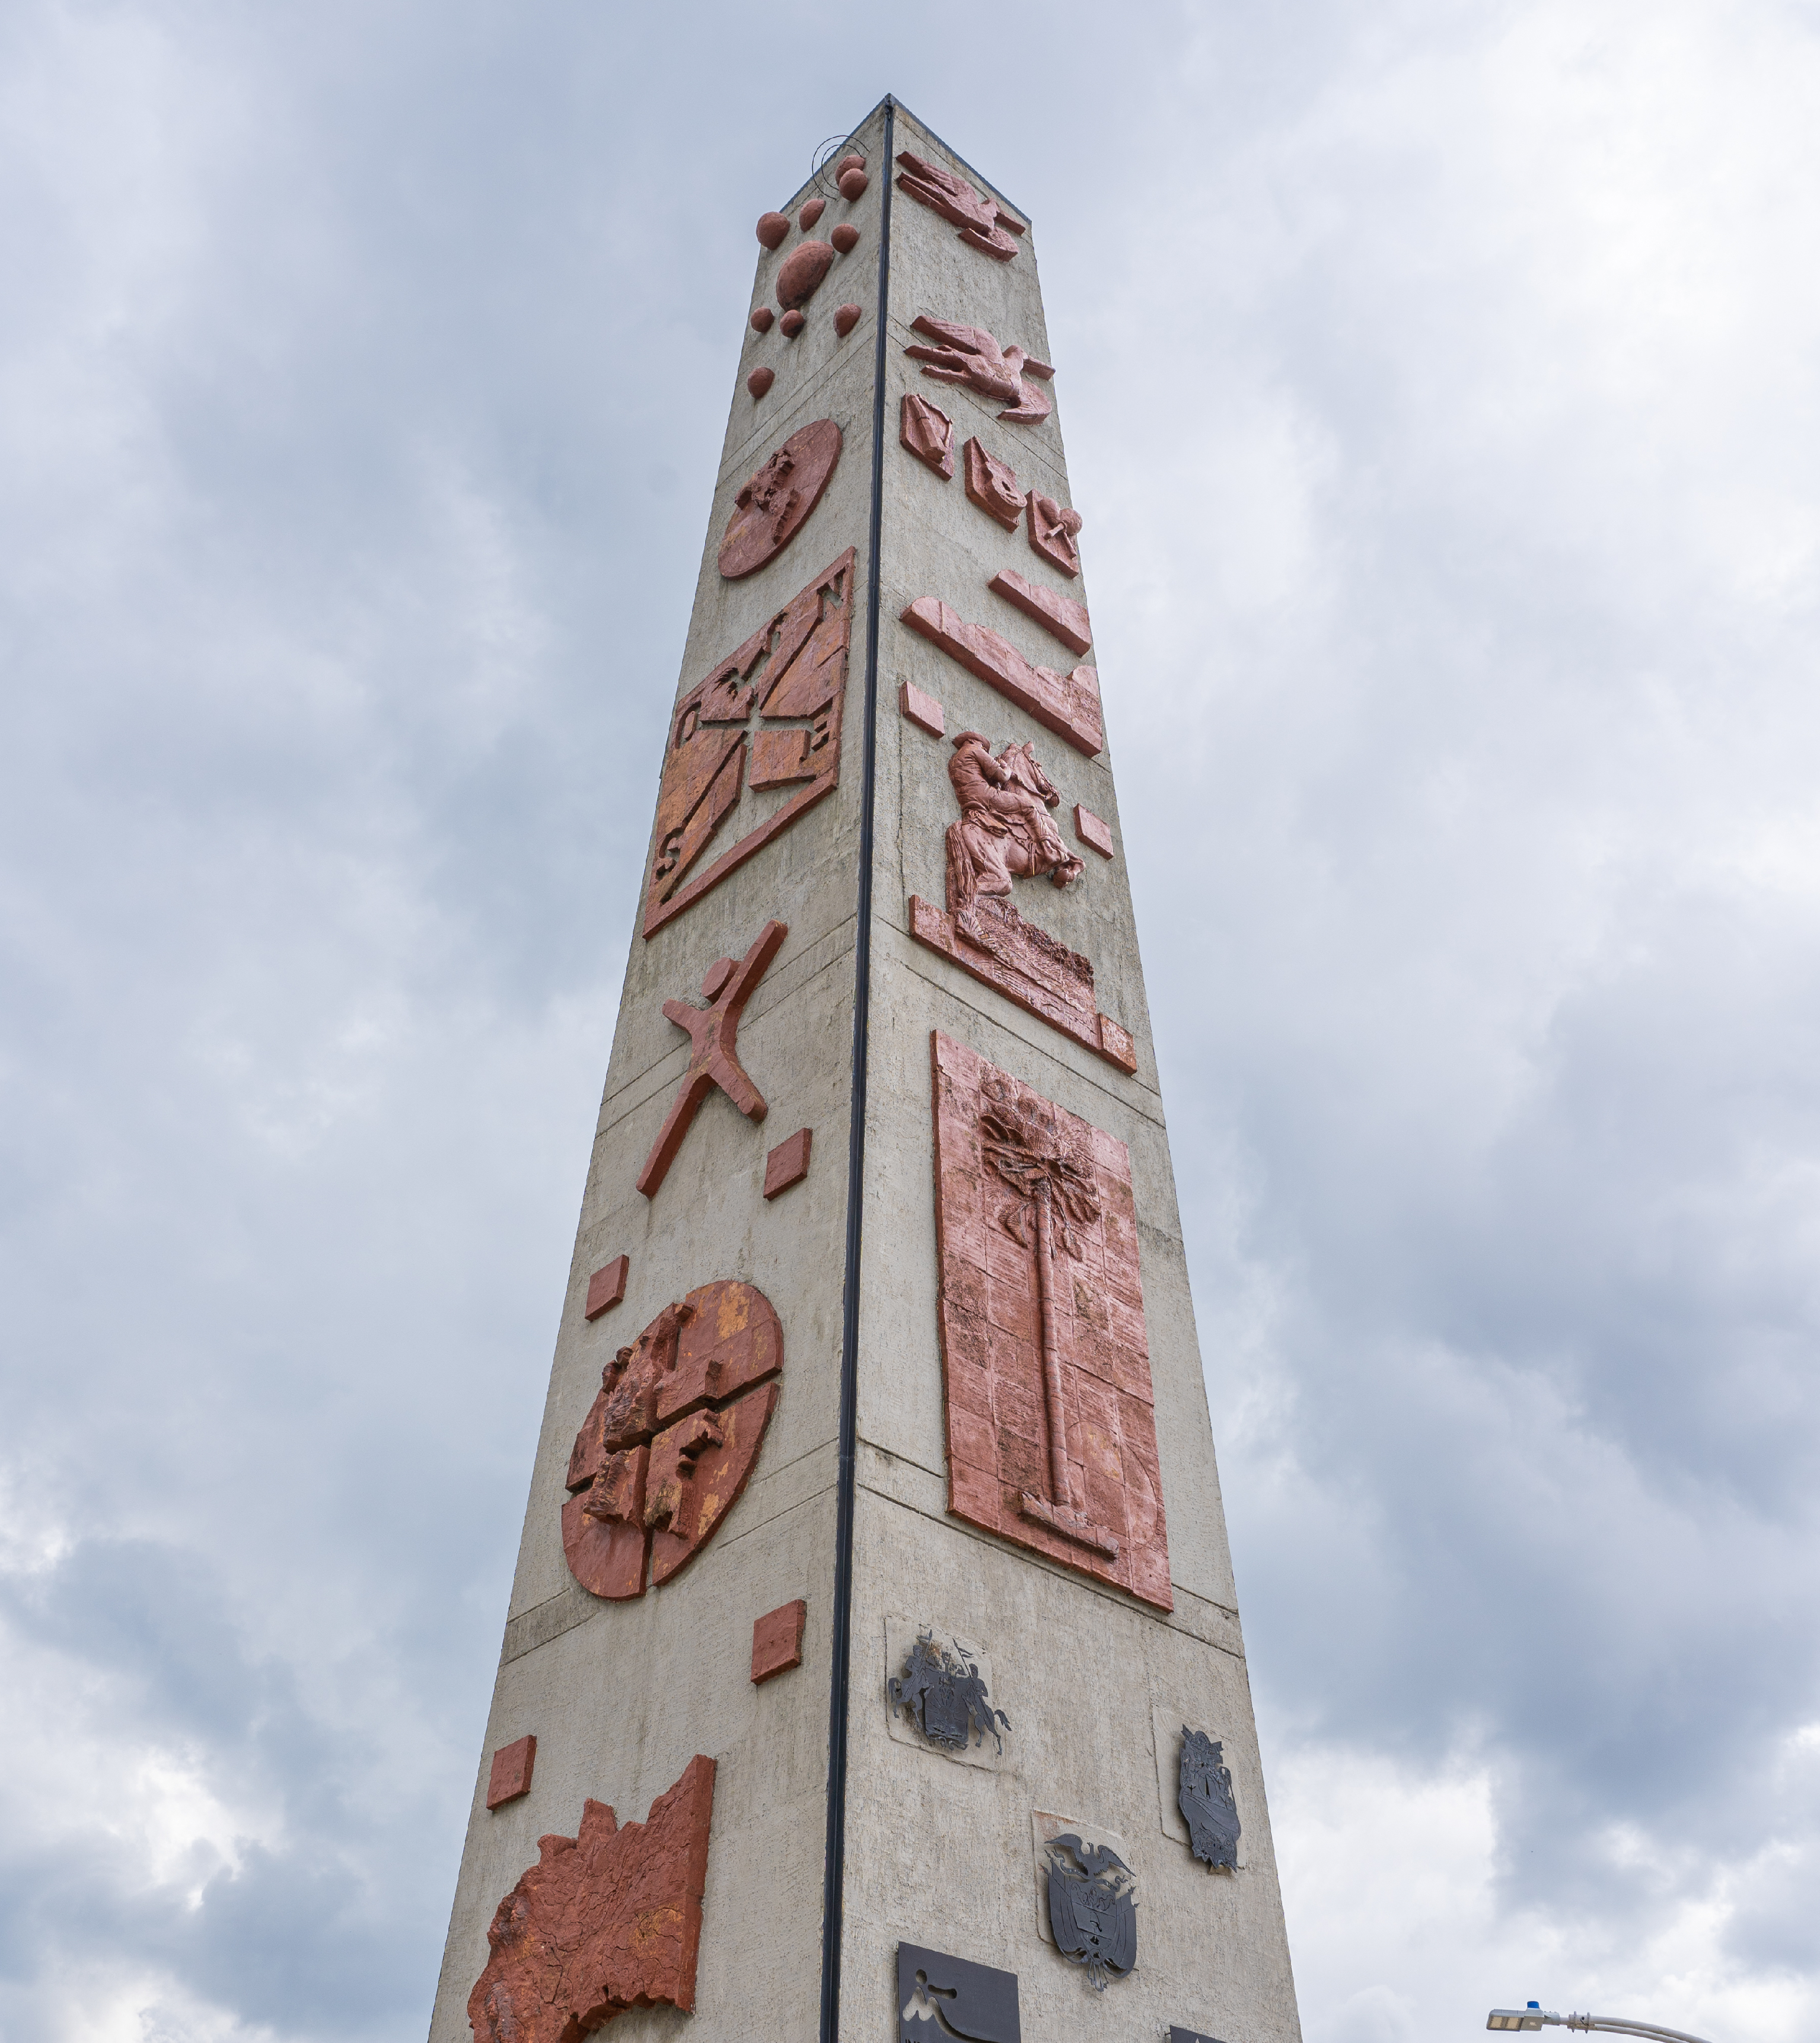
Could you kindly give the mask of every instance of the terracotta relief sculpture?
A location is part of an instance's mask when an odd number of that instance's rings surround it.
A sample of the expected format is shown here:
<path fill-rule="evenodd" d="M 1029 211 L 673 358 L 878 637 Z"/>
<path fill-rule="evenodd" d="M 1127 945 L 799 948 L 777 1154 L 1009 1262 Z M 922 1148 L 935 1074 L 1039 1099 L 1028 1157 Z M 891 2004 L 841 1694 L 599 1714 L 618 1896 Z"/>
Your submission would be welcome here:
<path fill-rule="evenodd" d="M 708 1541 L 745 1488 L 775 1405 L 784 1352 L 778 1316 L 762 1294 L 745 1283 L 726 1280 L 700 1287 L 666 1309 L 603 1370 L 601 1389 L 576 1437 L 565 1481 L 570 1494 L 561 1512 L 564 1550 L 571 1572 L 584 1589 L 609 1600 L 634 1599 L 652 1588 L 666 1582 Z"/>
<path fill-rule="evenodd" d="M 922 373 L 936 379 L 968 386 L 983 396 L 1006 403 L 1006 408 L 998 414 L 1000 420 L 1036 424 L 1050 416 L 1053 408 L 1047 394 L 1026 379 L 1053 380 L 1053 367 L 1029 358 L 1020 347 L 1002 347 L 989 332 L 921 316 L 912 323 L 912 330 L 928 335 L 939 346 L 910 345 L 904 351 L 924 366 Z"/>
<path fill-rule="evenodd" d="M 788 543 L 816 508 L 838 461 L 843 443 L 839 427 L 833 420 L 822 418 L 792 434 L 747 481 L 740 491 L 718 554 L 719 571 L 726 580 L 741 578 L 768 563 Z"/>
<path fill-rule="evenodd" d="M 488 1932 L 489 1958 L 468 2000 L 468 2013 L 477 2043 L 571 2043 L 631 2007 L 667 2004 L 689 2012 L 693 2007 L 715 1773 L 714 1759 L 698 1754 L 673 1787 L 653 1803 L 645 1822 L 619 1826 L 611 1807 L 585 1800 L 577 1838 L 550 1834 L 538 1839 L 539 1857 L 501 1902 Z"/>
<path fill-rule="evenodd" d="M 952 478 L 954 470 L 952 420 L 940 409 L 915 393 L 905 393 L 900 409 L 900 444 L 944 480 Z"/>
<path fill-rule="evenodd" d="M 967 1048 L 933 1032 L 937 1209 L 951 1510 L 960 1517 L 1167 1609 L 1172 1605 L 1128 1154 L 1124 1144 L 1055 1105 Z"/>
<path fill-rule="evenodd" d="M 1012 903 L 1013 876 L 1047 876 L 1057 888 L 1072 884 L 1082 872 L 1082 861 L 1068 851 L 1048 815 L 1060 798 L 1027 744 L 1008 744 L 995 760 L 982 734 L 969 730 L 956 738 L 948 771 L 962 815 L 947 832 L 947 912 L 912 895 L 907 906 L 912 937 L 1128 1073 L 1135 1070 L 1135 1047 L 1127 1030 L 1097 1010 L 1093 964 L 1023 917 Z"/>
<path fill-rule="evenodd" d="M 646 891 L 642 933 L 647 939 L 791 825 L 836 786 L 839 776 L 841 724 L 852 616 L 853 549 L 849 549 L 684 696 L 673 715 L 659 794 L 657 846 Z M 757 792 L 804 784 L 791 798 L 752 824 L 730 848 L 692 879 L 693 868 L 740 803 L 750 742 L 750 788 Z"/>
<path fill-rule="evenodd" d="M 830 237 L 833 245 L 839 253 L 844 255 L 849 254 L 858 245 L 860 237 L 860 230 L 850 222 L 843 222 L 835 227 Z"/>
<path fill-rule="evenodd" d="M 689 1035 L 693 1046 L 689 1066 L 636 1183 L 647 1198 L 655 1197 L 703 1102 L 716 1087 L 725 1092 L 742 1113 L 755 1122 L 764 1120 L 768 1105 L 738 1060 L 736 1037 L 745 1002 L 787 934 L 787 926 L 773 919 L 738 963 L 724 957 L 716 961 L 703 979 L 703 995 L 711 1004 L 704 1010 L 676 999 L 665 1001 L 665 1016 Z"/>
<path fill-rule="evenodd" d="M 786 259 L 778 272 L 775 295 L 781 311 L 797 310 L 807 303 L 821 285 L 836 259 L 836 252 L 830 244 L 815 240 L 800 243 Z"/>
<path fill-rule="evenodd" d="M 1018 251 L 1016 239 L 1026 231 L 1023 222 L 951 173 L 906 151 L 896 157 L 901 172 L 897 186 L 906 195 L 941 215 L 963 230 L 956 237 L 999 261 L 1011 261 Z"/>
<path fill-rule="evenodd" d="M 1014 531 L 1024 509 L 1024 498 L 1013 470 L 1006 464 L 989 454 L 977 436 L 968 439 L 964 449 L 965 489 L 968 498 L 1008 531 Z"/>
<path fill-rule="evenodd" d="M 1071 577 L 1079 576 L 1080 563 L 1078 548 L 1074 542 L 1084 523 L 1079 514 L 1033 489 L 1028 500 L 1029 535 L 1032 550 Z"/>
<path fill-rule="evenodd" d="M 994 577 L 988 587 L 1039 623 L 1072 652 L 1082 655 L 1090 650 L 1093 638 L 1086 606 L 1049 589 L 1032 583 L 1014 571 L 1006 570 Z"/>
<path fill-rule="evenodd" d="M 988 627 L 968 623 L 946 604 L 933 597 L 921 597 L 902 612 L 902 621 L 1086 756 L 1093 757 L 1104 748 L 1104 733 L 1097 670 L 1090 665 L 1078 666 L 1066 677 L 1051 669 L 1033 665 L 1009 642 Z"/>

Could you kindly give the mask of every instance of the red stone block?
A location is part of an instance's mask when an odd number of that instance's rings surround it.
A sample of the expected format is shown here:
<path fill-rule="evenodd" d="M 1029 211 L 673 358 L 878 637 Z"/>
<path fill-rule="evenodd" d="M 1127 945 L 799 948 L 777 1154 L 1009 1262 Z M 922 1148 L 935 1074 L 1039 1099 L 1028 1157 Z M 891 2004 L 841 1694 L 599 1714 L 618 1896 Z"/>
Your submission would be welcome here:
<path fill-rule="evenodd" d="M 836 258 L 836 251 L 827 243 L 813 240 L 800 243 L 781 266 L 777 278 L 775 294 L 780 309 L 787 312 L 806 305 L 825 279 Z"/>
<path fill-rule="evenodd" d="M 767 250 L 774 251 L 780 246 L 790 231 L 790 222 L 787 215 L 772 211 L 761 214 L 757 224 L 757 237 Z"/>
<path fill-rule="evenodd" d="M 868 160 L 863 152 L 852 151 L 842 157 L 836 166 L 835 174 L 837 181 L 851 170 L 864 171 Z"/>
<path fill-rule="evenodd" d="M 968 498 L 1010 531 L 1015 529 L 1024 508 L 1024 500 L 1015 473 L 1007 464 L 989 453 L 977 436 L 969 439 L 964 448 L 964 487 Z"/>
<path fill-rule="evenodd" d="M 629 1256 L 621 1254 L 590 1276 L 584 1310 L 584 1318 L 592 1322 L 623 1300 L 629 1271 Z"/>
<path fill-rule="evenodd" d="M 945 734 L 945 719 L 942 703 L 905 680 L 900 681 L 899 703 L 901 715 L 931 736 L 940 739 Z"/>
<path fill-rule="evenodd" d="M 900 408 L 900 444 L 944 480 L 951 479 L 953 473 L 952 423 L 946 413 L 915 393 L 905 393 Z"/>
<path fill-rule="evenodd" d="M 1109 860 L 1114 857 L 1114 845 L 1109 826 L 1082 805 L 1077 803 L 1074 812 L 1077 838 Z"/>
<path fill-rule="evenodd" d="M 747 379 L 747 386 L 754 400 L 762 399 L 773 385 L 775 380 L 775 372 L 769 366 L 761 366 L 750 373 Z"/>
<path fill-rule="evenodd" d="M 842 222 L 832 231 L 830 239 L 835 248 L 842 255 L 849 255 L 858 245 L 861 237 L 859 229 L 850 222 Z"/>
<path fill-rule="evenodd" d="M 844 339 L 856 326 L 863 315 L 863 309 L 857 303 L 848 302 L 837 307 L 833 316 L 833 324 L 837 337 Z M 838 229 L 835 239 L 840 239 Z"/>
<path fill-rule="evenodd" d="M 804 1127 L 768 1152 L 763 1195 L 768 1201 L 806 1178 L 810 1165 L 812 1130 Z"/>
<path fill-rule="evenodd" d="M 570 2043 L 630 2007 L 669 2004 L 688 2013 L 693 2009 L 715 1771 L 714 1759 L 697 1754 L 672 1788 L 653 1803 L 645 1823 L 619 1826 L 612 1808 L 591 1799 L 584 1802 L 578 1837 L 549 1834 L 538 1840 L 539 1858 L 502 1900 L 487 1932 L 490 1957 L 469 1997 L 467 2011 L 477 2043 Z"/>
<path fill-rule="evenodd" d="M 797 1599 L 759 1618 L 754 1622 L 750 1680 L 755 1685 L 802 1664 L 807 1605 L 803 1599 Z"/>
<path fill-rule="evenodd" d="M 837 187 L 842 197 L 850 203 L 857 201 L 868 189 L 868 180 L 864 170 L 856 167 L 843 171 L 837 181 Z"/>
<path fill-rule="evenodd" d="M 1086 607 L 1058 592 L 1033 583 L 1013 570 L 1005 570 L 992 577 L 988 587 L 1040 624 L 1072 652 L 1082 655 L 1089 650 L 1093 639 Z M 1013 528 L 1017 519 L 1013 516 L 1007 529 Z"/>
<path fill-rule="evenodd" d="M 912 602 L 901 614 L 902 622 L 1090 758 L 1104 749 L 1104 727 L 1097 669 L 1083 663 L 1066 676 L 1032 664 L 1002 635 L 985 627 L 970 623 L 938 599 L 925 596 Z"/>
<path fill-rule="evenodd" d="M 492 1755 L 485 1805 L 491 1811 L 527 1793 L 531 1784 L 537 1744 L 535 1735 L 529 1734 L 496 1750 Z"/>
<path fill-rule="evenodd" d="M 805 203 L 799 215 L 798 224 L 803 232 L 808 232 L 814 228 L 826 209 L 826 201 L 818 196 Z"/>
<path fill-rule="evenodd" d="M 780 330 L 786 339 L 794 339 L 801 334 L 807 324 L 806 316 L 799 310 L 793 309 L 784 313 L 780 323 Z"/>
<path fill-rule="evenodd" d="M 750 316 L 750 325 L 761 335 L 768 332 L 773 323 L 775 316 L 768 306 L 761 305 L 754 309 Z"/>

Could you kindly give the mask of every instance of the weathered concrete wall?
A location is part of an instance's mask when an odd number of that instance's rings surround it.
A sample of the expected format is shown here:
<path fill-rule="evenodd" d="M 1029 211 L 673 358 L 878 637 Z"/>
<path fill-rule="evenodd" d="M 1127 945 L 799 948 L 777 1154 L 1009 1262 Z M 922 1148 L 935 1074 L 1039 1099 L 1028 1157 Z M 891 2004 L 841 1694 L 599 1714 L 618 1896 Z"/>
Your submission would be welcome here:
<path fill-rule="evenodd" d="M 919 313 L 983 328 L 1049 362 L 1033 235 L 996 263 L 958 240 L 955 226 L 893 193 L 883 452 L 871 1022 L 868 1072 L 841 2032 L 868 2043 L 895 2038 L 893 1965 L 899 1938 L 1017 1972 L 1025 2036 L 1045 2039 L 1160 2036 L 1172 2022 L 1247 2043 L 1297 2043 L 1297 2016 L 1174 1185 L 1122 856 L 1108 861 L 1075 841 L 1078 802 L 1109 825 L 1119 849 L 1110 748 L 1087 758 L 899 621 L 914 599 L 932 596 L 1065 673 L 1076 657 L 990 590 L 994 573 L 1013 569 L 1079 602 L 1087 580 L 1069 581 L 966 496 L 961 449 L 971 435 L 1015 469 L 1024 488 L 1070 503 L 1060 424 L 1067 364 L 1048 388 L 1055 410 L 1036 425 L 1000 424 L 1002 404 L 924 377 L 903 351 Z M 832 200 L 816 235 L 850 219 L 862 236 L 822 286 L 795 341 L 745 330 L 677 698 L 849 546 L 856 549 L 853 619 L 838 788 L 786 834 L 649 938 L 634 933 L 479 1773 L 431 2043 L 459 2043 L 500 1899 L 536 1859 L 538 1837 L 575 1833 L 585 1796 L 638 1821 L 699 1751 L 718 1761 L 695 2012 L 636 2010 L 612 2026 L 619 2042 L 817 2033 L 834 1582 L 879 262 L 886 178 L 883 109 L 855 134 L 871 171 L 859 201 Z M 1129 1148 L 1174 1609 L 1168 1614 L 954 1517 L 948 1510 L 932 1176 L 931 1030 L 940 1029 Z M 564 1477 L 603 1366 L 667 1304 L 718 1278 L 741 1278 L 769 1297 L 785 1343 L 781 1399 L 747 1489 L 708 1546 L 672 1581 L 628 1604 L 601 1602 L 570 1575 L 561 1545 Z M 1017 882 L 1017 905 L 1034 923 L 1093 961 L 1098 1005 L 1135 1039 L 1136 1071 L 1129 1075 L 913 941 L 910 895 L 941 904 L 951 748 L 898 711 L 900 680 L 944 705 L 948 736 L 966 729 L 1033 744 L 1061 795 L 1056 820 L 1086 868 L 1067 891 Z M 1096 1993 L 1039 1934 L 1032 1843 L 1033 1810 L 1064 1812 L 1125 1839 L 1140 1884 L 1138 1970 Z M 634 1182 L 688 1061 L 665 999 L 695 998 L 705 971 L 721 956 L 740 956 L 770 918 L 789 936 L 746 1007 L 741 1060 L 771 1109 L 755 1127 L 715 1094 L 653 1200 Z M 937 1753 L 887 1710 L 887 1626 L 927 1623 L 978 1642 L 990 1662 L 991 1700 L 1011 1719 L 1002 1753 Z M 715 554 L 742 483 L 789 434 L 830 416 L 844 436 L 827 495 L 777 558 L 744 581 L 723 581 Z M 1182 1722 L 1222 1738 L 1245 1831 L 1236 1872 L 1210 1873 L 1190 1854 L 1173 1805 L 1171 1745 Z M 753 1619 L 798 1596 L 807 1599 L 805 1665 L 755 1689 L 747 1677 Z M 947 482 L 897 444 L 901 396 L 914 391 L 954 420 L 956 474 Z M 527 1731 L 539 1740 L 531 1792 L 490 1814 L 484 1805 L 491 1754 Z M 761 1197 L 766 1152 L 804 1125 L 815 1131 L 808 1179 L 773 1202 Z M 623 1251 L 631 1259 L 623 1303 L 592 1324 L 583 1317 L 588 1274 Z M 980 182 L 901 108 L 894 143 Z M 760 255 L 753 305 L 772 301 L 776 273 L 801 236 Z M 702 864 L 790 792 L 753 795 Z M 1117 732 L 1117 650 L 1096 650 L 1109 727 Z M 843 339 L 831 314 L 845 300 L 863 309 Z M 777 381 L 761 401 L 745 376 L 763 363 Z"/>

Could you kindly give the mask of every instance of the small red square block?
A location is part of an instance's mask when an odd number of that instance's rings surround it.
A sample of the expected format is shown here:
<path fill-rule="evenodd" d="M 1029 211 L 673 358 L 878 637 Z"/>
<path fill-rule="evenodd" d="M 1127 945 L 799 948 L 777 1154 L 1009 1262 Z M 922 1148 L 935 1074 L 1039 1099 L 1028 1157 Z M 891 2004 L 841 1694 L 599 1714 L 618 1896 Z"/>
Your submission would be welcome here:
<path fill-rule="evenodd" d="M 802 1664 L 802 1646 L 806 1620 L 806 1600 L 798 1598 L 754 1621 L 750 1680 L 756 1685 Z"/>
<path fill-rule="evenodd" d="M 490 1811 L 527 1792 L 531 1783 L 537 1743 L 535 1734 L 528 1734 L 496 1751 L 492 1757 L 485 1804 Z"/>
<path fill-rule="evenodd" d="M 590 1322 L 623 1300 L 629 1273 L 629 1257 L 623 1253 L 592 1274 L 589 1281 L 584 1316 Z"/>
<path fill-rule="evenodd" d="M 905 680 L 900 681 L 899 701 L 901 715 L 933 737 L 939 738 L 944 735 L 945 727 L 944 711 L 941 703 Z"/>
<path fill-rule="evenodd" d="M 1078 803 L 1075 811 L 1075 828 L 1079 839 L 1109 860 L 1114 856 L 1114 849 L 1112 834 L 1108 823 Z"/>
<path fill-rule="evenodd" d="M 809 1169 L 812 1130 L 804 1127 L 768 1153 L 763 1196 L 768 1201 L 804 1178 Z"/>

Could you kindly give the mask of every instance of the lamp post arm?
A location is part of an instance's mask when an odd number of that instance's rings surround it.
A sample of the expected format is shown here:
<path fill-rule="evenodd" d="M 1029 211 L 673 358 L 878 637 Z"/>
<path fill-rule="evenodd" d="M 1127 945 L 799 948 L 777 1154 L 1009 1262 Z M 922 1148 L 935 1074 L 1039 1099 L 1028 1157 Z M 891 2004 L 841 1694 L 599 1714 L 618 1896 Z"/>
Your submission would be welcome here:
<path fill-rule="evenodd" d="M 1618 2018 L 1604 2018 L 1589 2014 L 1571 2014 L 1565 2017 L 1548 2016 L 1545 2019 L 1573 2030 L 1615 2033 L 1657 2040 L 1659 2043 L 1706 2043 L 1706 2040 L 1672 2028 Z"/>

